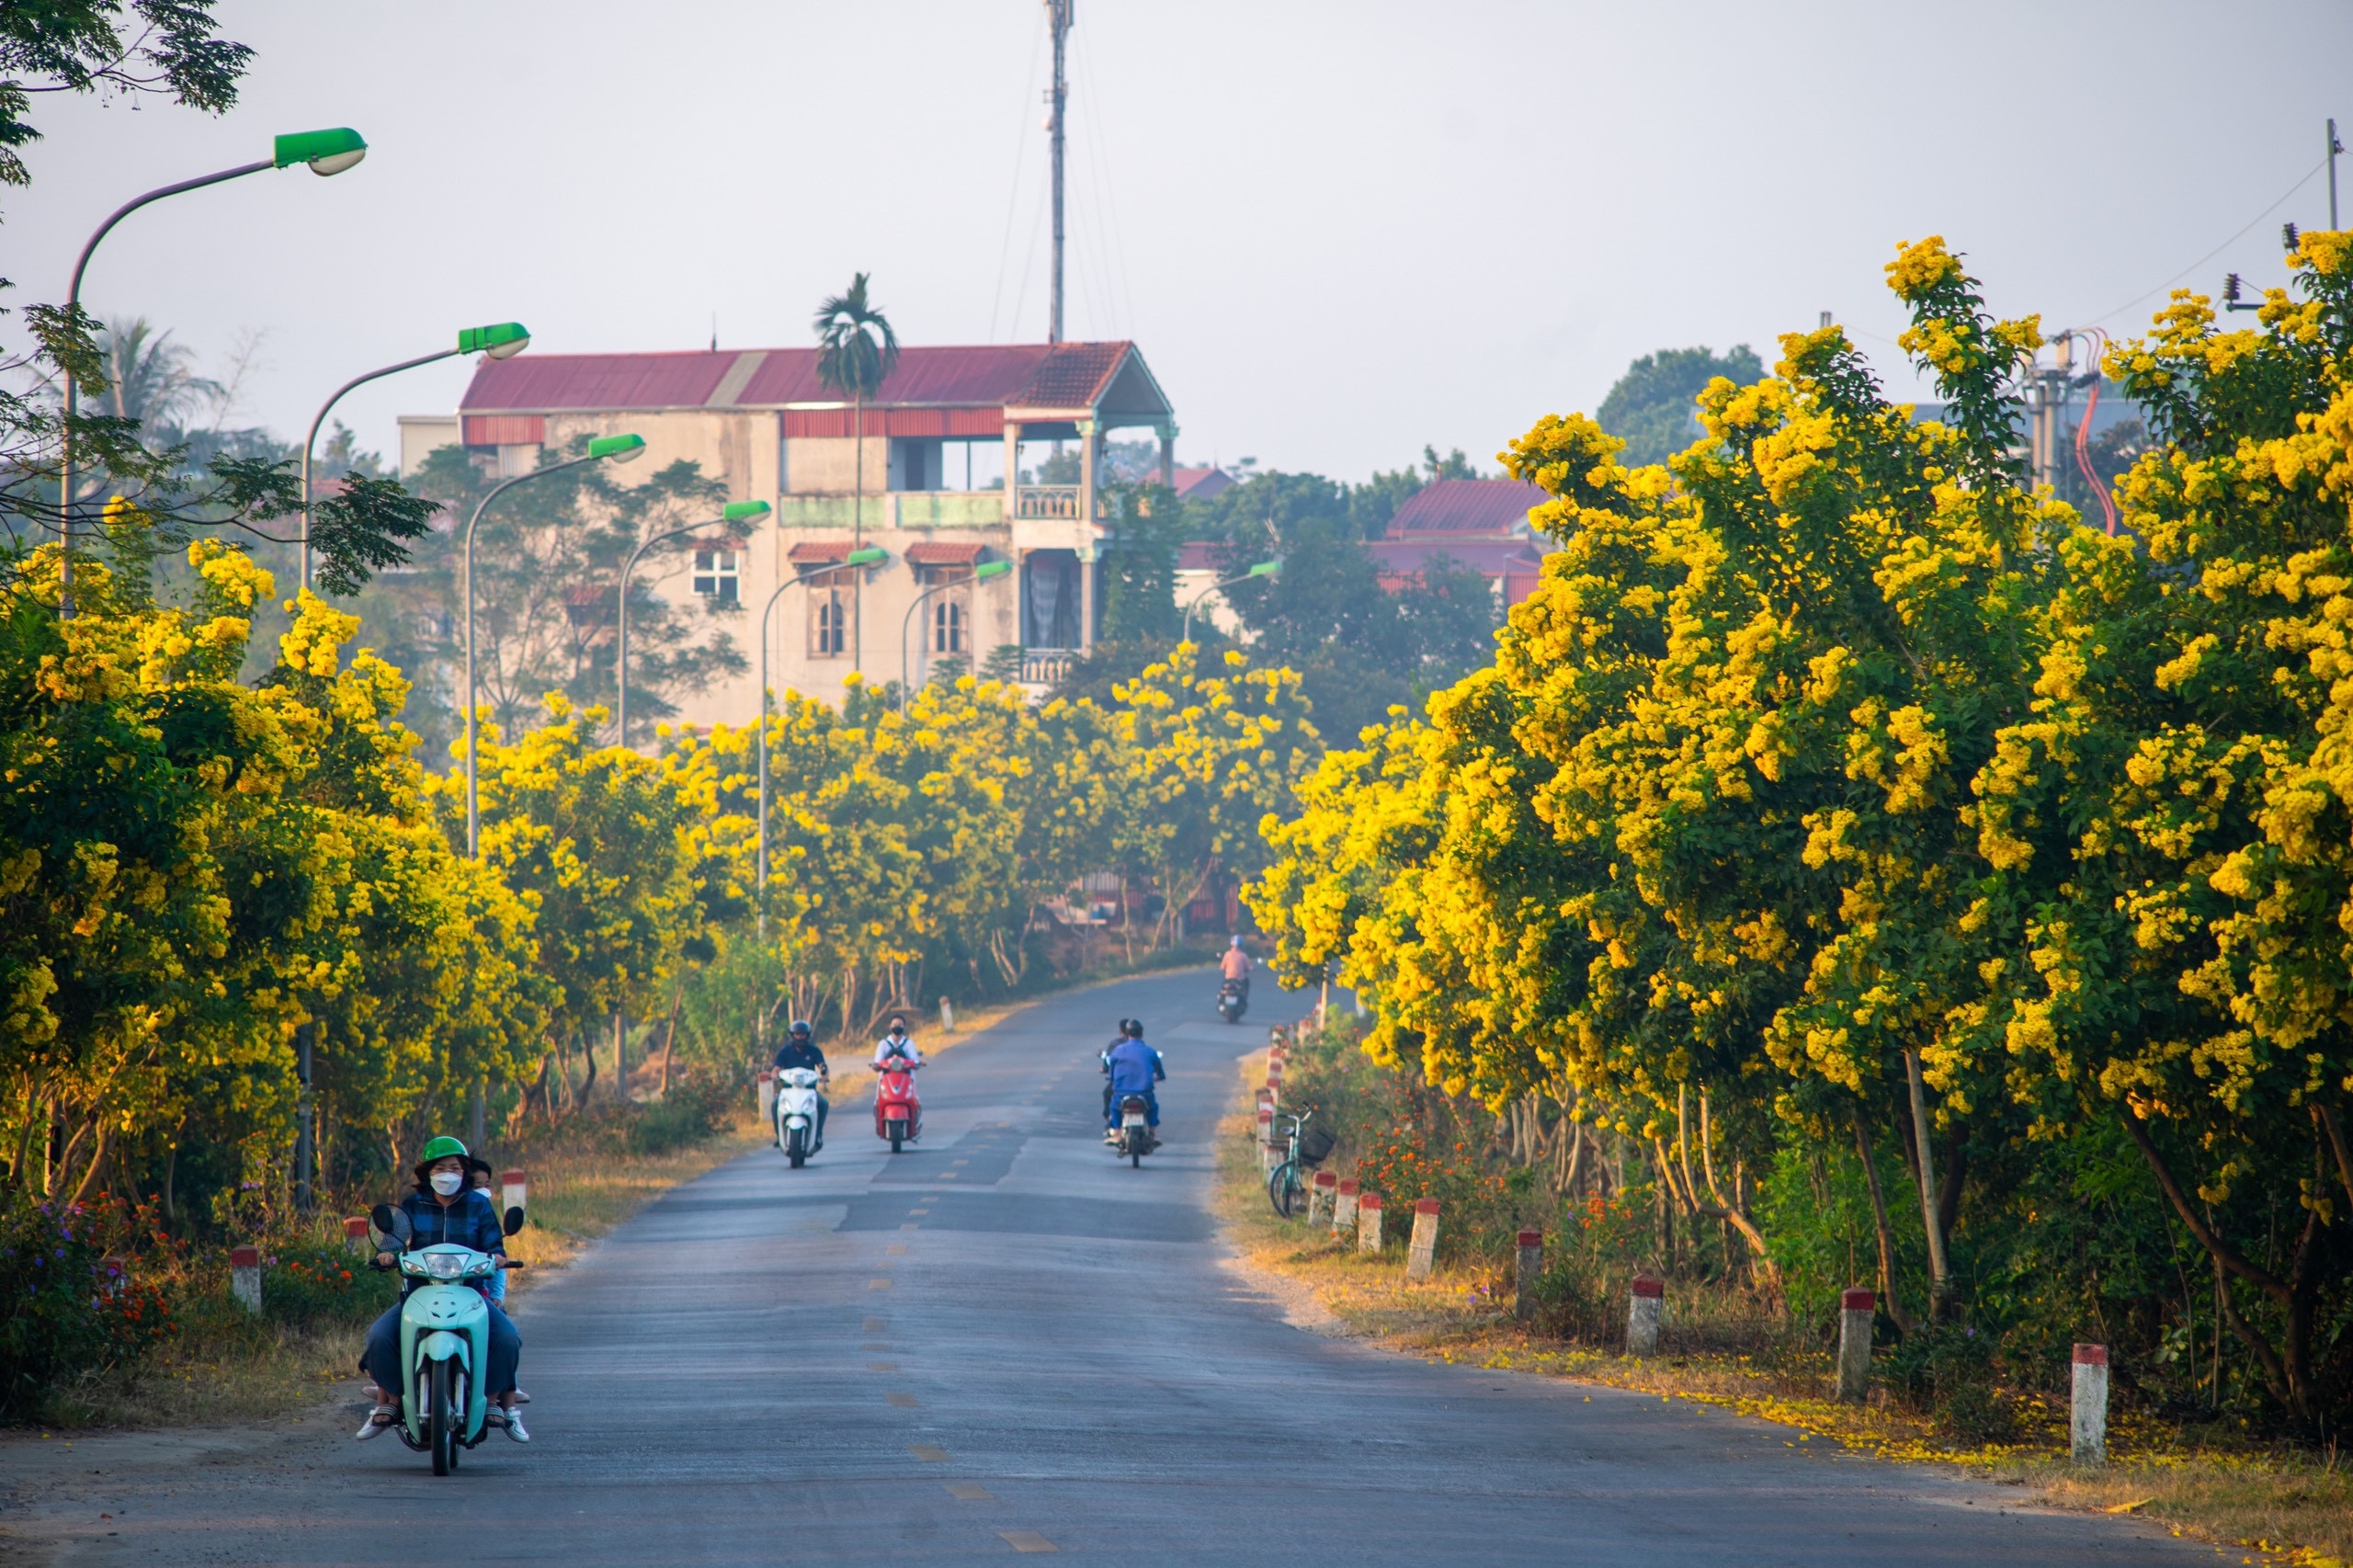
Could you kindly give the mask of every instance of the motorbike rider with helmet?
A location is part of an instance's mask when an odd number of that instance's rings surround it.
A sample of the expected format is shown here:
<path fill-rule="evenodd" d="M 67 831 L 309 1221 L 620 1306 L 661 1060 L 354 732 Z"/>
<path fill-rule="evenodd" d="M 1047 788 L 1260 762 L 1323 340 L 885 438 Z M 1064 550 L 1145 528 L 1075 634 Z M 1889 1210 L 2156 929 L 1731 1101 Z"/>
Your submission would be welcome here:
<path fill-rule="evenodd" d="M 876 1044 L 873 1064 L 878 1073 L 883 1070 L 890 1058 L 895 1056 L 903 1058 L 912 1066 L 919 1067 L 924 1064 L 924 1057 L 908 1035 L 906 1022 L 903 1016 L 894 1015 L 888 1020 L 887 1032 Z"/>
<path fill-rule="evenodd" d="M 777 1051 L 772 1065 L 778 1070 L 804 1069 L 816 1071 L 822 1085 L 831 1080 L 825 1057 L 814 1045 L 812 1026 L 805 1020 L 794 1019 L 790 1026 L 786 1041 Z M 829 1111 L 829 1103 L 821 1087 L 816 1098 L 817 1120 L 813 1151 L 823 1147 L 825 1123 Z"/>
<path fill-rule="evenodd" d="M 1123 1019 L 1121 1040 L 1107 1054 L 1106 1062 L 1110 1080 L 1107 1108 L 1106 1142 L 1116 1142 L 1120 1133 L 1117 1108 L 1121 1098 L 1137 1095 L 1145 1101 L 1148 1126 L 1155 1135 L 1160 1118 L 1154 1085 L 1167 1076 L 1161 1054 L 1143 1041 L 1144 1027 L 1139 1018 Z"/>
<path fill-rule="evenodd" d="M 452 1243 L 505 1259 L 505 1237 L 500 1217 L 487 1191 L 468 1186 L 469 1150 L 459 1139 L 443 1135 L 427 1142 L 415 1168 L 415 1188 L 397 1205 L 410 1223 L 409 1249 Z M 520 1349 L 519 1333 L 483 1283 L 474 1284 L 485 1296 L 489 1322 L 486 1391 L 495 1407 L 488 1417 L 517 1443 L 530 1440 L 517 1406 L 517 1379 Z M 405 1383 L 399 1362 L 401 1309 L 397 1303 L 377 1319 L 369 1331 L 361 1367 L 373 1381 L 374 1409 L 356 1437 L 363 1441 L 381 1434 L 398 1418 L 396 1391 Z M 373 1261 L 378 1268 L 394 1267 L 398 1260 L 391 1252 L 379 1252 Z M 404 1275 L 402 1283 L 403 1301 L 420 1282 Z"/>
<path fill-rule="evenodd" d="M 1110 1062 L 1111 1054 L 1126 1039 L 1129 1027 L 1133 1020 L 1123 1017 L 1119 1020 L 1114 1035 L 1097 1053 L 1105 1081 L 1103 1090 L 1103 1111 L 1107 1124 L 1111 1120 L 1112 1109 L 1110 1077 L 1111 1070 Z"/>
<path fill-rule="evenodd" d="M 1245 1004 L 1248 999 L 1253 961 L 1240 935 L 1231 937 L 1229 948 L 1221 960 L 1222 977 L 1226 981 L 1238 983 Z"/>

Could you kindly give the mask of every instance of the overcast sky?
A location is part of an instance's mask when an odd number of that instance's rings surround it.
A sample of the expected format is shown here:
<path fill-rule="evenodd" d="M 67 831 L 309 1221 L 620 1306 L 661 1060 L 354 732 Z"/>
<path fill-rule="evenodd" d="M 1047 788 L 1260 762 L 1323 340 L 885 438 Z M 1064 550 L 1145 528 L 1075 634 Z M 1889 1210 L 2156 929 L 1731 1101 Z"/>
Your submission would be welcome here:
<path fill-rule="evenodd" d="M 2279 222 L 2326 222 L 2322 124 L 2334 113 L 2353 140 L 2353 7 L 2339 0 L 2194 4 L 1569 4 L 1079 0 L 1072 42 L 1070 337 L 1133 337 L 1177 408 L 1185 461 L 1239 459 L 1353 478 L 1456 445 L 1482 462 L 1543 413 L 1593 408 L 1632 357 L 1660 347 L 1772 343 L 1829 309 L 1907 387 L 1881 270 L 1897 242 L 1939 232 L 1964 253 L 2000 312 L 2136 331 L 2176 279 L 2212 293 L 2226 268 L 2278 282 Z M 365 165 L 328 181 L 296 168 L 171 199 L 129 220 L 99 251 L 84 298 L 99 316 L 142 314 L 175 331 L 217 373 L 243 336 L 261 337 L 240 416 L 296 439 L 322 396 L 351 373 L 439 347 L 466 324 L 520 318 L 545 352 L 704 347 L 803 345 L 815 301 L 865 269 L 904 343 L 1039 341 L 1045 331 L 1045 27 L 1039 0 L 688 0 L 665 6 L 589 0 L 220 0 L 228 32 L 258 51 L 237 108 L 218 119 L 171 106 L 40 99 L 31 190 L 0 193 L 14 302 L 61 298 L 74 250 L 108 210 L 139 190 L 267 153 L 272 132 L 349 123 L 371 143 Z M 365 445 L 392 452 L 395 415 L 451 410 L 469 372 L 453 361 L 362 390 L 344 405 Z"/>

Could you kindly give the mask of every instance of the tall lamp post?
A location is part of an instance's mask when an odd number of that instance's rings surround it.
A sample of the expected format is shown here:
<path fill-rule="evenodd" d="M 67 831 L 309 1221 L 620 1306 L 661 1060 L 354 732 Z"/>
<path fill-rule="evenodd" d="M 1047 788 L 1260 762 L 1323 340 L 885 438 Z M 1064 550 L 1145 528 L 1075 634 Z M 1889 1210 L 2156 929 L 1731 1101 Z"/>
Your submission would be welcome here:
<path fill-rule="evenodd" d="M 647 449 L 643 437 L 632 433 L 592 438 L 585 456 L 549 465 L 494 485 L 477 506 L 466 527 L 463 548 L 466 661 L 465 751 L 466 761 L 467 852 L 470 859 L 479 857 L 478 767 L 478 732 L 473 563 L 474 532 L 491 502 L 515 485 L 599 460 L 631 461 Z"/>
<path fill-rule="evenodd" d="M 704 530 L 710 527 L 731 525 L 766 516 L 772 508 L 767 501 L 756 500 L 725 505 L 720 518 L 690 525 L 656 535 L 641 542 L 629 555 L 620 576 L 617 608 L 617 744 L 626 747 L 628 653 L 627 609 L 630 578 L 640 558 L 654 545 Z"/>
<path fill-rule="evenodd" d="M 359 133 L 348 127 L 277 136 L 270 157 L 151 190 L 120 206 L 97 227 L 81 251 L 71 275 L 66 307 L 69 316 L 78 310 L 83 276 L 97 244 L 116 224 L 136 210 L 160 199 L 263 171 L 304 164 L 319 176 L 334 176 L 357 165 L 366 155 L 367 144 Z M 78 406 L 78 384 L 69 369 L 64 376 L 61 466 L 61 615 L 72 616 L 71 576 L 74 484 L 71 433 Z"/>
<path fill-rule="evenodd" d="M 970 580 L 943 582 L 925 590 L 916 597 L 903 620 L 901 640 L 902 651 L 902 713 L 906 710 L 911 686 L 911 668 L 908 651 L 907 633 L 914 619 L 925 601 L 937 594 L 974 582 L 988 580 L 1009 574 L 1013 569 L 1013 562 L 1002 560 L 978 563 Z"/>
<path fill-rule="evenodd" d="M 769 811 L 768 747 L 767 723 L 770 707 L 769 634 L 770 613 L 786 590 L 837 571 L 876 565 L 888 559 L 888 552 L 877 546 L 854 549 L 840 562 L 827 562 L 781 581 L 764 606 L 761 619 L 761 688 L 757 746 L 758 816 L 756 869 L 758 934 L 766 939 L 767 907 L 766 896 L 769 859 Z"/>
<path fill-rule="evenodd" d="M 506 359 L 526 348 L 531 336 L 522 324 L 510 322 L 460 330 L 455 347 L 409 359 L 364 373 L 340 385 L 320 408 L 309 430 L 301 454 L 301 479 L 302 499 L 299 584 L 307 588 L 312 583 L 312 463 L 318 433 L 330 413 L 342 397 L 366 382 L 448 358 L 480 352 L 491 359 Z"/>
<path fill-rule="evenodd" d="M 1182 642 L 1190 642 L 1190 628 L 1195 608 L 1211 593 L 1256 578 L 1272 577 L 1279 573 L 1282 562 L 1275 560 L 1256 563 L 1240 574 L 1208 585 L 1193 596 L 1188 603 L 1184 615 Z"/>

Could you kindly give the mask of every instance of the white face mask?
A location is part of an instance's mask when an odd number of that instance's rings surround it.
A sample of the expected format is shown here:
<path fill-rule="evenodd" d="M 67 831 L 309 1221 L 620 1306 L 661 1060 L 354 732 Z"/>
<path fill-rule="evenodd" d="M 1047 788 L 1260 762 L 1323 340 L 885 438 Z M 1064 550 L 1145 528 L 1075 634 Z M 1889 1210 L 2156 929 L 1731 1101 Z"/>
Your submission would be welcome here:
<path fill-rule="evenodd" d="M 438 1194 L 445 1197 L 454 1195 L 465 1185 L 463 1172 L 434 1172 L 430 1178 L 432 1187 Z"/>

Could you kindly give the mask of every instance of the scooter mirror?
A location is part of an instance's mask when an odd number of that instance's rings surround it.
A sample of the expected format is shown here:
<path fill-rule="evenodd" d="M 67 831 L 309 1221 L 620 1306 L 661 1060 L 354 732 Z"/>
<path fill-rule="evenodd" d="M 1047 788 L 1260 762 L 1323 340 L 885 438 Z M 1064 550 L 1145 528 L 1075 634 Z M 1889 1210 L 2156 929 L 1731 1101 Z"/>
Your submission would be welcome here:
<path fill-rule="evenodd" d="M 519 1205 L 506 1209 L 504 1218 L 504 1233 L 510 1236 L 516 1234 L 523 1228 L 526 1219 L 525 1210 Z"/>
<path fill-rule="evenodd" d="M 370 1211 L 370 1222 L 379 1235 L 399 1243 L 405 1243 L 413 1233 L 406 1214 L 390 1204 L 377 1204 Z"/>

